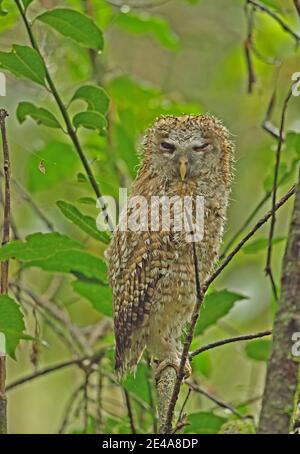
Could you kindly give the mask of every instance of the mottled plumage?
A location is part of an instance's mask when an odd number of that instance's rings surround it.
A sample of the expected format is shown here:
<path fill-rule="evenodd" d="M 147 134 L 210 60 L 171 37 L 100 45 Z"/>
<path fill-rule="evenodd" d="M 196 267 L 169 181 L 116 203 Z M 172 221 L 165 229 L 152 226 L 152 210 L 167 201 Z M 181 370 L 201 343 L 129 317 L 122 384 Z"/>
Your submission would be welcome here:
<path fill-rule="evenodd" d="M 115 332 L 116 340 L 116 369 L 121 375 L 135 367 L 146 346 L 153 358 L 160 363 L 178 366 L 181 349 L 180 337 L 185 324 L 190 320 L 195 301 L 195 287 L 194 266 L 192 258 L 192 244 L 187 242 L 184 232 L 175 232 L 172 228 L 168 231 L 161 228 L 156 232 L 150 231 L 122 231 L 117 227 L 107 254 L 110 273 L 110 281 L 113 291 Z M 149 200 L 151 196 L 192 196 L 201 195 L 205 197 L 204 238 L 196 246 L 200 270 L 200 278 L 203 283 L 211 272 L 214 262 L 217 257 L 222 237 L 230 189 L 233 148 L 229 133 L 219 120 L 209 115 L 179 117 L 167 116 L 157 119 L 144 138 L 143 147 L 143 159 L 136 179 L 132 187 L 131 198 L 140 194 Z"/>

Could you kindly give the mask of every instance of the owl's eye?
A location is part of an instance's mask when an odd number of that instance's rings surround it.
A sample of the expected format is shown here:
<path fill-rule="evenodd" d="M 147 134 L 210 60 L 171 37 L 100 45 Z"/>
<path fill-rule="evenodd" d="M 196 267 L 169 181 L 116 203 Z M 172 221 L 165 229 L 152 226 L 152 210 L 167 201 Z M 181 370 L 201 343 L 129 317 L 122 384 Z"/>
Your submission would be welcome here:
<path fill-rule="evenodd" d="M 209 142 L 204 142 L 203 144 L 195 145 L 193 148 L 193 149 L 195 152 L 206 151 L 209 147 Z"/>
<path fill-rule="evenodd" d="M 160 143 L 160 148 L 165 152 L 173 153 L 175 150 L 175 145 L 171 143 L 167 142 L 164 142 L 164 141 Z"/>

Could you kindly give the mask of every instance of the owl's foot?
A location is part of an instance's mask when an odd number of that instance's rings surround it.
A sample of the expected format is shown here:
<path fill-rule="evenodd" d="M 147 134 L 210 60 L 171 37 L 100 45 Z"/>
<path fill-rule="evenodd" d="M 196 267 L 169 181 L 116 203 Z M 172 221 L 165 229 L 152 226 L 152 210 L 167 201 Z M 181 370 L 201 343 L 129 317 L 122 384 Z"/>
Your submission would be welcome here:
<path fill-rule="evenodd" d="M 168 367 L 171 367 L 175 369 L 177 376 L 179 372 L 180 362 L 180 358 L 176 358 L 175 360 L 166 359 L 160 362 L 156 360 L 154 362 L 156 366 L 155 375 L 156 382 L 159 378 L 163 370 Z M 184 370 L 185 374 L 184 376 L 184 380 L 188 379 L 190 377 L 192 373 L 192 369 L 189 360 L 187 359 Z"/>

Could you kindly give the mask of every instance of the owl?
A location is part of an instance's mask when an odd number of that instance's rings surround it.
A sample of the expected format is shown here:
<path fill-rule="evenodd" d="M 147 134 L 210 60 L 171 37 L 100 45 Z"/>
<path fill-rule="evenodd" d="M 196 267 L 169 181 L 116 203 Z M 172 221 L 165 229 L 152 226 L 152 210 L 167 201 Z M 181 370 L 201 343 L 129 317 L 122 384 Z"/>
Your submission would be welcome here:
<path fill-rule="evenodd" d="M 139 228 L 125 228 L 120 222 L 114 233 L 111 243 L 106 253 L 109 269 L 109 278 L 113 293 L 114 323 L 116 343 L 115 368 L 119 376 L 134 371 L 143 353 L 145 347 L 153 359 L 158 377 L 163 368 L 170 366 L 178 371 L 182 350 L 181 337 L 186 324 L 190 321 L 196 299 L 195 278 L 192 241 L 188 241 L 192 232 L 178 229 L 178 225 L 174 222 L 175 202 L 169 202 L 170 216 L 171 220 L 167 226 L 163 224 L 161 211 L 156 209 L 162 197 L 168 200 L 182 200 L 187 197 L 193 200 L 198 196 L 204 200 L 202 240 L 194 243 L 199 264 L 200 283 L 204 283 L 212 271 L 218 254 L 223 232 L 231 184 L 233 153 L 233 145 L 230 134 L 221 121 L 210 115 L 163 116 L 157 119 L 144 136 L 141 164 L 125 210 L 125 215 L 134 215 L 135 200 L 147 201 L 146 207 L 142 212 L 143 222 L 139 224 Z M 190 365 L 186 364 L 186 373 L 190 374 Z M 196 218 L 192 209 L 190 222 Z"/>

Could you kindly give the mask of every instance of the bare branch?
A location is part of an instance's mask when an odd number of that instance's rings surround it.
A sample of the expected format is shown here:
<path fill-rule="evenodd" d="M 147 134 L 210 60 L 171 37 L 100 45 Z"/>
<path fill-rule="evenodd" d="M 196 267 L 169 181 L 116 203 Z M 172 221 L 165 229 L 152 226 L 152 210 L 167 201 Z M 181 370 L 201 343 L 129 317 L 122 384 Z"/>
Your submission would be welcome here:
<path fill-rule="evenodd" d="M 0 123 L 2 140 L 3 156 L 3 172 L 5 181 L 4 208 L 3 230 L 2 239 L 2 246 L 8 243 L 10 239 L 10 215 L 11 217 L 10 208 L 10 161 L 8 144 L 6 131 L 5 120 L 8 115 L 7 111 L 4 109 L 0 109 Z M 1 262 L 1 275 L 0 290 L 1 294 L 7 294 L 8 290 L 8 275 L 9 261 L 8 260 Z"/>
<path fill-rule="evenodd" d="M 192 351 L 189 355 L 191 359 L 199 354 L 200 354 L 208 350 L 212 349 L 232 343 L 240 342 L 243 341 L 256 339 L 268 336 L 272 334 L 272 331 L 268 330 L 266 331 L 260 332 L 246 335 L 242 335 L 224 339 L 213 342 L 206 345 L 202 347 L 200 347 Z"/>
<path fill-rule="evenodd" d="M 282 110 L 281 117 L 279 132 L 278 144 L 276 154 L 276 158 L 274 170 L 273 195 L 272 196 L 272 212 L 268 244 L 268 249 L 265 270 L 270 279 L 273 291 L 274 296 L 276 300 L 278 299 L 277 292 L 276 284 L 273 276 L 272 267 L 272 250 L 274 233 L 275 229 L 276 219 L 276 208 L 277 193 L 279 173 L 279 169 L 281 157 L 281 153 L 284 140 L 284 134 L 285 122 L 288 105 L 293 93 L 293 89 L 294 83 L 293 83 L 289 90 L 288 94 L 285 99 Z"/>
<path fill-rule="evenodd" d="M 133 415 L 131 403 L 130 398 L 130 396 L 128 392 L 124 387 L 123 389 L 125 400 L 127 411 L 129 421 L 132 435 L 137 433 L 136 430 Z"/>
<path fill-rule="evenodd" d="M 31 374 L 25 376 L 9 384 L 6 389 L 9 391 L 25 383 L 30 382 L 42 376 L 48 375 L 50 373 L 75 365 L 86 368 L 91 366 L 93 364 L 98 363 L 104 354 L 104 348 L 91 356 L 87 355 L 80 358 L 75 359 L 67 361 L 51 366 L 43 368 Z"/>
<path fill-rule="evenodd" d="M 216 404 L 217 406 L 230 411 L 231 413 L 235 415 L 239 418 L 243 419 L 246 417 L 243 415 L 233 407 L 222 400 L 218 398 L 196 384 L 191 382 L 186 382 L 186 384 L 189 388 L 191 390 L 200 394 L 204 396 Z"/>
<path fill-rule="evenodd" d="M 3 203 L 4 207 L 3 232 L 2 239 L 2 245 L 7 244 L 10 239 L 10 219 L 11 215 L 10 210 L 10 161 L 6 130 L 5 121 L 8 114 L 5 109 L 0 109 L 0 125 L 2 141 L 3 155 L 3 162 L 5 186 L 5 191 Z M 0 434 L 7 434 L 7 405 L 5 381 L 6 381 L 6 357 L 5 352 L 0 352 Z M 0 292 L 2 294 L 7 294 L 8 290 L 8 280 L 9 260 L 1 262 L 1 269 Z"/>

